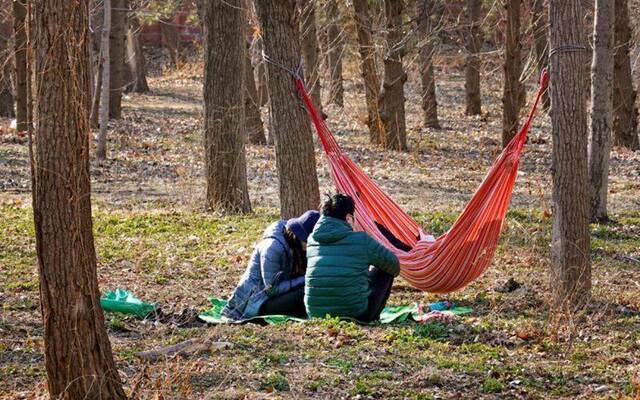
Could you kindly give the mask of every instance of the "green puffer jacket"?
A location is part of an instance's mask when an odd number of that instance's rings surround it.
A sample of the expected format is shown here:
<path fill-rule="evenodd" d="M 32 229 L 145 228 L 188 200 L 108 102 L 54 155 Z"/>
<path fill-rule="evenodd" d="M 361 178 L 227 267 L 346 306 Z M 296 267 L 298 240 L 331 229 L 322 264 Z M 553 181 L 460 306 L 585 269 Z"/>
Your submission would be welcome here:
<path fill-rule="evenodd" d="M 368 276 L 369 265 L 372 265 L 394 276 L 399 275 L 399 262 L 397 257 L 365 232 L 355 232 L 346 221 L 322 215 L 307 242 L 307 255 L 308 261 L 305 282 L 305 295 L 304 300 L 307 312 L 310 317 L 323 317 L 327 315 L 357 318 L 367 310 L 369 295 L 371 291 Z"/>

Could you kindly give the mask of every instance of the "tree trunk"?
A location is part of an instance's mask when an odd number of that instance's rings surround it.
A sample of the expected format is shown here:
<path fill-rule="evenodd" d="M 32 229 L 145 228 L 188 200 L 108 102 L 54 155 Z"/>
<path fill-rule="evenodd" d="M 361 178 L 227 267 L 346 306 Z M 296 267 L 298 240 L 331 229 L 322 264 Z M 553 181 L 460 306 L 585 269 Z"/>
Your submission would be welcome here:
<path fill-rule="evenodd" d="M 504 147 L 510 142 L 517 132 L 520 109 L 524 102 L 524 87 L 520 80 L 520 76 L 522 72 L 522 63 L 521 50 L 522 48 L 520 30 L 520 18 L 521 0 L 506 0 L 506 19 L 505 56 L 504 67 L 505 77 L 503 95 L 503 122 L 502 145 Z"/>
<path fill-rule="evenodd" d="M 16 108 L 17 130 L 21 132 L 26 132 L 28 128 L 28 110 L 31 106 L 27 94 L 27 82 L 28 78 L 27 71 L 27 31 L 26 16 L 27 12 L 24 1 L 27 0 L 13 0 L 14 34 L 15 38 L 14 42 L 15 50 L 15 63 L 16 89 L 15 93 L 16 101 Z"/>
<path fill-rule="evenodd" d="M 149 88 L 146 77 L 146 65 L 142 45 L 140 39 L 141 26 L 135 10 L 131 10 L 128 16 L 128 26 L 126 38 L 126 58 L 127 70 L 129 71 L 130 81 L 127 82 L 127 90 L 136 93 L 145 93 L 149 91 Z"/>
<path fill-rule="evenodd" d="M 109 47 L 110 79 L 109 86 L 110 90 L 109 101 L 109 114 L 110 118 L 117 119 L 121 118 L 122 112 L 121 104 L 123 87 L 124 51 L 126 11 L 128 0 L 111 0 L 111 22 Z"/>
<path fill-rule="evenodd" d="M 560 51 L 551 56 L 551 94 L 552 106 L 551 111 L 553 146 L 552 161 L 553 183 L 553 212 L 551 285 L 557 307 L 569 307 L 582 304 L 587 300 L 591 286 L 590 243 L 588 223 L 589 219 L 587 181 L 587 125 L 584 67 L 586 51 Z M 567 44 L 586 45 L 582 21 L 584 15 L 580 0 L 550 0 L 550 48 L 557 48 Z"/>
<path fill-rule="evenodd" d="M 12 36 L 12 29 L 9 20 L 9 14 L 0 15 L 0 54 L 7 55 L 3 57 L 7 60 L 0 62 L 0 117 L 13 118 L 15 117 L 14 108 L 14 97 L 12 92 L 11 77 L 11 55 L 13 52 L 9 47 L 8 38 Z"/>
<path fill-rule="evenodd" d="M 264 106 L 268 104 L 269 98 L 267 79 L 266 65 L 264 61 L 260 57 L 260 61 L 256 64 L 255 71 L 256 69 L 257 90 L 258 104 L 260 107 Z M 263 43 L 262 38 L 257 38 L 256 47 L 257 45 L 256 51 L 262 54 L 263 48 Z"/>
<path fill-rule="evenodd" d="M 615 0 L 615 35 L 614 84 L 613 107 L 614 111 L 613 132 L 613 145 L 625 147 L 634 150 L 640 148 L 637 127 L 638 110 L 636 103 L 637 92 L 634 90 L 631 72 L 631 64 L 629 55 L 631 36 L 629 21 L 628 4 L 627 0 Z"/>
<path fill-rule="evenodd" d="M 112 356 L 110 343 L 105 328 L 96 271 L 96 257 L 92 228 L 89 165 L 88 116 L 90 99 L 88 54 L 88 1 L 41 0 L 35 3 L 35 58 L 37 109 L 36 143 L 33 196 L 36 246 L 40 281 L 40 296 L 48 390 L 52 399 L 126 399 L 119 374 Z"/>
<path fill-rule="evenodd" d="M 204 3 L 205 63 L 204 71 L 205 137 L 205 150 L 207 178 L 206 202 L 208 208 L 226 213 L 250 212 L 251 208 L 248 194 L 245 155 L 245 73 L 237 73 L 246 69 L 245 38 L 245 19 L 242 0 L 211 0 Z"/>
<path fill-rule="evenodd" d="M 604 221 L 608 220 L 607 209 L 609 158 L 611 142 L 613 89 L 614 31 L 615 12 L 614 3 L 609 0 L 597 0 L 594 27 L 594 53 L 592 69 L 591 101 L 591 140 L 589 157 L 590 209 L 591 220 L 598 221 Z"/>
<path fill-rule="evenodd" d="M 96 151 L 96 156 L 98 160 L 106 160 L 106 146 L 110 105 L 109 96 L 110 96 L 111 68 L 110 32 L 112 25 L 112 0 L 103 0 L 104 9 L 103 12 L 103 21 L 101 35 L 101 49 L 100 53 L 101 57 L 100 61 L 102 73 L 100 81 L 100 107 L 99 118 L 100 120 Z"/>
<path fill-rule="evenodd" d="M 266 139 L 259 106 L 258 105 L 258 98 L 253 69 L 249 53 L 248 52 L 244 54 L 245 86 L 246 90 L 245 97 L 245 115 L 246 129 L 249 142 L 253 144 L 266 144 Z"/>
<path fill-rule="evenodd" d="M 421 45 L 419 49 L 421 69 L 420 72 L 421 75 L 423 120 L 426 127 L 435 128 L 439 129 L 440 125 L 438 119 L 433 60 L 436 50 L 437 34 L 433 27 L 433 18 L 434 6 L 432 0 L 420 0 L 418 4 L 418 20 L 417 24 L 418 32 L 421 38 Z"/>
<path fill-rule="evenodd" d="M 182 62 L 182 55 L 179 47 L 180 45 L 179 32 L 173 20 L 173 16 L 168 18 L 160 18 L 160 25 L 162 42 L 169 54 L 171 65 L 173 67 L 179 66 Z"/>
<path fill-rule="evenodd" d="M 282 218 L 290 218 L 301 214 L 309 209 L 317 209 L 320 200 L 313 143 L 308 116 L 301 104 L 291 75 L 279 67 L 269 63 L 267 68 L 271 113 L 270 133 L 275 139 L 276 159 L 279 177 L 280 206 Z M 285 0 L 274 2 L 267 0 L 256 0 L 256 6 L 263 36 L 265 53 L 274 60 L 295 71 L 300 61 L 300 48 L 299 23 L 295 0 Z"/>
<path fill-rule="evenodd" d="M 466 58 L 465 75 L 466 115 L 481 115 L 481 109 L 480 74 L 480 59 L 478 54 L 482 46 L 480 29 L 482 8 L 482 0 L 467 0 L 467 12 L 469 16 L 469 31 L 466 36 Z"/>
<path fill-rule="evenodd" d="M 372 22 L 369 11 L 368 0 L 353 0 L 354 14 L 356 24 L 358 39 L 358 46 L 361 59 L 361 72 L 365 89 L 365 96 L 368 116 L 366 122 L 369 129 L 370 142 L 374 144 L 382 144 L 383 132 L 384 127 L 380 115 L 378 100 L 380 92 L 380 81 L 376 64 L 376 58 L 375 45 L 373 39 L 372 26 Z"/>
<path fill-rule="evenodd" d="M 305 83 L 309 91 L 314 104 L 321 114 L 322 113 L 321 92 L 321 85 L 319 77 L 318 46 L 315 11 L 315 0 L 300 0 L 301 16 L 301 41 L 304 64 Z"/>
<path fill-rule="evenodd" d="M 533 0 L 531 15 L 534 40 L 534 47 L 538 74 L 540 75 L 544 69 L 548 66 L 549 60 L 548 35 L 547 16 L 547 10 L 544 6 L 545 0 Z M 549 91 L 545 91 L 542 96 L 541 103 L 544 110 L 548 112 L 550 105 Z"/>
<path fill-rule="evenodd" d="M 326 9 L 328 21 L 327 32 L 327 54 L 328 66 L 330 74 L 330 102 L 342 107 L 344 106 L 344 94 L 342 72 L 342 59 L 344 46 L 343 43 L 343 36 L 340 21 L 340 15 L 337 0 L 327 0 Z"/>
<path fill-rule="evenodd" d="M 382 145 L 389 149 L 401 150 L 406 151 L 407 147 L 406 133 L 404 83 L 408 80 L 403 68 L 402 59 L 405 52 L 403 40 L 402 18 L 403 0 L 384 0 L 385 12 L 387 19 L 387 51 L 384 58 L 384 79 L 380 99 L 381 118 L 383 122 L 385 135 Z"/>
<path fill-rule="evenodd" d="M 93 82 L 91 107 L 90 112 L 90 126 L 93 130 L 99 128 L 99 117 L 100 101 L 102 90 L 102 77 L 103 69 L 101 49 L 102 49 L 102 29 L 104 17 L 104 4 L 101 0 L 97 5 L 96 1 L 92 1 L 89 6 L 94 10 L 90 17 L 90 28 L 92 29 L 91 42 L 91 51 Z"/>

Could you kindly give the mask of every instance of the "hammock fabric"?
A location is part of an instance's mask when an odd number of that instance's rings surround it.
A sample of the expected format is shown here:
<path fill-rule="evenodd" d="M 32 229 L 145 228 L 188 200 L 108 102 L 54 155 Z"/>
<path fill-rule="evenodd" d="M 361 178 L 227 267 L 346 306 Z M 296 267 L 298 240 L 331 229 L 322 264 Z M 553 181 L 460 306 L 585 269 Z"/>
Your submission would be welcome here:
<path fill-rule="evenodd" d="M 413 286 L 424 291 L 436 293 L 447 293 L 461 289 L 480 276 L 489 266 L 496 248 L 503 221 L 506 215 L 517 173 L 518 164 L 532 119 L 548 80 L 548 74 L 545 70 L 540 79 L 540 86 L 527 119 L 519 132 L 502 151 L 462 213 L 448 231 L 437 238 L 423 232 L 419 225 L 346 155 L 341 149 L 311 100 L 302 80 L 296 77 L 296 87 L 306 106 L 327 157 L 333 180 L 338 191 L 349 195 L 355 199 L 358 228 L 367 232 L 391 250 L 399 258 L 401 266 L 401 276 Z M 378 229 L 376 222 L 382 224 L 398 238 L 412 247 L 411 251 L 404 251 L 393 246 Z"/>

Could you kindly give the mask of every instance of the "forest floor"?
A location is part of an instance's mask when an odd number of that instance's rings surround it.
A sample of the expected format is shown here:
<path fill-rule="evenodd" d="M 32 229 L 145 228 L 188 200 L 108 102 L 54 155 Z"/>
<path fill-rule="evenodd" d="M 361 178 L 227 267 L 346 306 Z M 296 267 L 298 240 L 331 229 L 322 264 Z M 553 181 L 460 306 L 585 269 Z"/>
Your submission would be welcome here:
<path fill-rule="evenodd" d="M 395 305 L 447 299 L 475 310 L 447 325 L 406 323 L 366 327 L 338 320 L 318 320 L 274 326 L 245 325 L 183 328 L 106 313 L 107 326 L 118 366 L 127 389 L 136 398 L 169 399 L 238 398 L 399 398 L 416 399 L 459 398 L 634 398 L 640 394 L 640 152 L 614 149 L 611 156 L 610 198 L 611 223 L 592 224 L 593 296 L 591 307 L 568 321 L 549 312 L 549 251 L 551 231 L 550 127 L 548 117 L 541 112 L 534 123 L 523 157 L 510 210 L 491 269 L 462 291 L 440 296 L 419 292 L 399 278 L 388 303 Z M 109 160 L 103 164 L 92 163 L 93 210 L 99 281 L 102 291 L 125 287 L 144 300 L 159 303 L 165 311 L 179 312 L 186 307 L 205 310 L 208 296 L 227 297 L 243 271 L 255 241 L 270 222 L 278 218 L 277 177 L 273 147 L 247 146 L 249 187 L 254 213 L 246 216 L 223 217 L 204 211 L 204 186 L 202 148 L 202 66 L 195 64 L 173 71 L 158 72 L 148 79 L 153 92 L 144 95 L 126 94 L 122 119 L 113 123 L 109 139 Z M 500 67 L 483 71 L 483 117 L 464 116 L 464 82 L 459 59 L 453 55 L 438 60 L 438 97 L 442 130 L 422 129 L 415 65 L 406 86 L 410 152 L 404 153 L 383 151 L 367 144 L 363 92 L 354 62 L 347 62 L 344 110 L 327 105 L 328 122 L 343 147 L 374 179 L 431 232 L 444 233 L 464 207 L 498 153 L 501 130 Z M 42 334 L 26 140 L 7 129 L 7 120 L 0 123 L 0 399 L 39 398 L 46 392 Z M 135 353 L 191 339 L 231 342 L 230 347 L 147 364 L 136 357 Z M 323 155 L 317 152 L 318 173 L 323 192 L 332 188 Z M 496 291 L 511 277 L 522 285 L 510 294 Z M 528 84 L 530 100 L 535 83 Z"/>

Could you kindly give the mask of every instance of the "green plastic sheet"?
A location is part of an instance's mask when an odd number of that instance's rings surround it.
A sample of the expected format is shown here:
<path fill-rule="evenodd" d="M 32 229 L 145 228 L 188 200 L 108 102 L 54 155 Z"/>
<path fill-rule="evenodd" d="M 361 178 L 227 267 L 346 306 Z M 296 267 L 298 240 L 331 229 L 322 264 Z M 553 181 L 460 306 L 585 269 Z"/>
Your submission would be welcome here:
<path fill-rule="evenodd" d="M 115 289 L 117 290 L 107 292 L 102 297 L 100 301 L 102 307 L 105 311 L 114 312 L 118 312 L 129 315 L 133 315 L 139 318 L 144 318 L 156 310 L 157 305 L 144 302 L 136 297 L 131 293 L 122 289 Z"/>
<path fill-rule="evenodd" d="M 227 301 L 219 298 L 211 297 L 209 299 L 212 305 L 211 308 L 199 315 L 200 319 L 208 323 L 214 324 L 229 323 L 237 323 L 255 320 L 264 320 L 266 323 L 274 325 L 281 324 L 290 321 L 305 321 L 302 319 L 280 315 L 259 316 L 241 321 L 237 321 L 226 318 L 221 313 Z M 418 304 L 413 305 L 393 306 L 385 307 L 380 316 L 380 323 L 385 324 L 397 323 L 405 321 L 408 319 L 416 320 L 418 317 Z M 441 312 L 445 314 L 461 315 L 473 312 L 472 307 L 456 307 L 452 309 Z"/>

